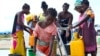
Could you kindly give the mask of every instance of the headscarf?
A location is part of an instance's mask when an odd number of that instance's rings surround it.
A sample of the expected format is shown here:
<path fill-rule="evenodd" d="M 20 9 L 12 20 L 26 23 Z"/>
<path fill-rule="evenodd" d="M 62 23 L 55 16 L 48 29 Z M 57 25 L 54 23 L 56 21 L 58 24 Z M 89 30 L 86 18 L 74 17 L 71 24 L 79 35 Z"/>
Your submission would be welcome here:
<path fill-rule="evenodd" d="M 75 5 L 74 3 L 75 7 L 77 6 L 81 6 L 81 2 L 84 0 L 76 0 Z"/>

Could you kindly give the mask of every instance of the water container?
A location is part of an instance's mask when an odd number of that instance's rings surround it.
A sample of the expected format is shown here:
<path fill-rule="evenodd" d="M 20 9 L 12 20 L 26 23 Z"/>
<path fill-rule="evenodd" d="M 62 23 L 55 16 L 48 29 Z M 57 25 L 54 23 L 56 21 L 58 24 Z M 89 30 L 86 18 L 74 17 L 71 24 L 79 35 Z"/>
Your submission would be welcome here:
<path fill-rule="evenodd" d="M 34 45 L 34 35 L 33 34 L 29 36 L 29 46 L 33 47 Z"/>
<path fill-rule="evenodd" d="M 71 55 L 69 56 L 85 56 L 84 48 L 84 44 L 82 39 L 82 35 L 81 37 L 77 35 L 79 34 L 75 32 L 74 33 L 74 38 L 70 43 L 70 47 Z"/>
<path fill-rule="evenodd" d="M 32 51 L 34 50 L 30 48 L 29 50 L 28 48 L 28 56 L 36 56 L 36 54 Z"/>

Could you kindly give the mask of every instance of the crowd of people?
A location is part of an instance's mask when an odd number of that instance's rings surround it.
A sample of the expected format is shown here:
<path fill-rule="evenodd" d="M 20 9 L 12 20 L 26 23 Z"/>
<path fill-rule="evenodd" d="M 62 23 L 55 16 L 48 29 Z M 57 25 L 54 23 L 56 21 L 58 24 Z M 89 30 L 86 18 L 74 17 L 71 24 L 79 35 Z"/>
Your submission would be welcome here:
<path fill-rule="evenodd" d="M 32 13 L 30 13 L 30 4 L 29 6 L 26 2 L 22 7 L 22 11 L 21 11 L 17 13 L 16 13 L 14 21 L 13 28 L 12 32 L 13 42 L 12 46 L 10 50 L 11 54 L 19 54 L 23 56 L 26 56 L 25 42 L 24 38 L 24 34 L 23 32 L 24 30 L 30 34 L 30 36 L 34 35 L 34 45 L 30 47 L 34 49 L 33 51 L 36 52 L 36 49 L 40 50 L 42 52 L 47 56 L 54 56 L 53 49 L 52 51 L 54 40 L 55 40 L 55 36 L 57 36 L 57 27 L 63 27 L 67 29 L 68 27 L 68 31 L 64 30 L 62 30 L 61 37 L 62 40 L 64 44 L 65 44 L 71 41 L 71 29 L 78 27 L 79 31 L 79 34 L 83 37 L 83 41 L 85 49 L 85 56 L 87 56 L 90 52 L 92 56 L 96 56 L 97 52 L 96 36 L 96 32 L 94 27 L 95 17 L 94 13 L 93 12 L 92 8 L 91 8 L 88 0 L 77 0 L 75 3 L 75 7 L 74 9 L 78 12 L 80 13 L 79 20 L 78 18 L 79 22 L 78 24 L 74 26 L 72 25 L 73 19 L 73 14 L 70 12 L 68 10 L 70 6 L 68 3 L 64 3 L 62 6 L 62 11 L 59 13 L 57 13 L 56 8 L 48 8 L 48 4 L 44 1 L 42 1 L 41 6 L 42 11 L 43 9 L 43 13 L 41 13 L 37 16 L 38 15 L 32 15 Z M 27 27 L 24 23 L 24 20 L 26 20 L 28 25 Z M 25 18 L 24 14 L 26 14 L 26 18 Z M 66 35 L 67 33 L 67 37 Z"/>

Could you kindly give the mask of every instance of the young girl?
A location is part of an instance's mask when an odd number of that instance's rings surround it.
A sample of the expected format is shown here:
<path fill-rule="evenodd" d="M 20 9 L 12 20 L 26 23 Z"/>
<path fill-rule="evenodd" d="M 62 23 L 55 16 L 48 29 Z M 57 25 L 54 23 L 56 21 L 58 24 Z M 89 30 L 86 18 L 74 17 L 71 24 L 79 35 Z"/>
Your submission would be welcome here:
<path fill-rule="evenodd" d="M 55 56 L 53 54 L 52 47 L 53 49 L 53 44 L 55 37 L 55 36 L 57 33 L 57 28 L 54 22 L 55 22 L 56 17 L 57 15 L 57 11 L 53 8 L 49 8 L 47 11 L 48 13 L 46 17 L 46 20 L 44 21 L 38 22 L 36 25 L 33 33 L 35 37 L 35 44 L 34 48 L 35 50 L 33 51 L 36 51 L 36 46 L 37 44 L 37 49 L 43 53 L 47 56 Z"/>

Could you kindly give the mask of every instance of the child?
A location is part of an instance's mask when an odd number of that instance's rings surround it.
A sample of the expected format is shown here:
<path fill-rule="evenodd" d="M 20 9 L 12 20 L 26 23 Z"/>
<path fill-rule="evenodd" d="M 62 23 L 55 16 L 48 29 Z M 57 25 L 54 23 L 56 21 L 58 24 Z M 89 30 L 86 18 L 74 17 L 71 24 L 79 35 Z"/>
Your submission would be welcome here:
<path fill-rule="evenodd" d="M 35 20 L 37 20 L 37 16 L 35 14 L 31 14 L 31 13 L 25 16 L 27 17 L 25 18 L 27 22 L 27 25 L 32 29 L 35 27 L 37 21 Z M 29 36 L 29 45 L 32 49 L 34 45 L 34 36 L 35 35 L 31 34 Z M 34 30 L 30 30 L 31 33 L 33 33 L 33 31 Z"/>
<path fill-rule="evenodd" d="M 37 21 L 37 16 L 35 14 L 29 13 L 31 14 L 26 15 L 26 18 L 27 24 L 30 28 L 34 28 Z"/>
<path fill-rule="evenodd" d="M 54 38 L 57 33 L 57 28 L 54 22 L 55 22 L 56 17 L 57 15 L 57 11 L 53 8 L 49 8 L 47 11 L 48 13 L 46 17 L 46 19 L 47 20 L 43 21 L 37 23 L 33 33 L 35 37 L 35 44 L 34 48 L 35 50 L 34 51 L 36 52 L 36 48 L 47 56 L 54 56 L 53 53 L 52 49 L 53 47 L 53 43 L 55 38 Z M 36 45 L 37 45 L 37 46 L 36 47 Z"/>

